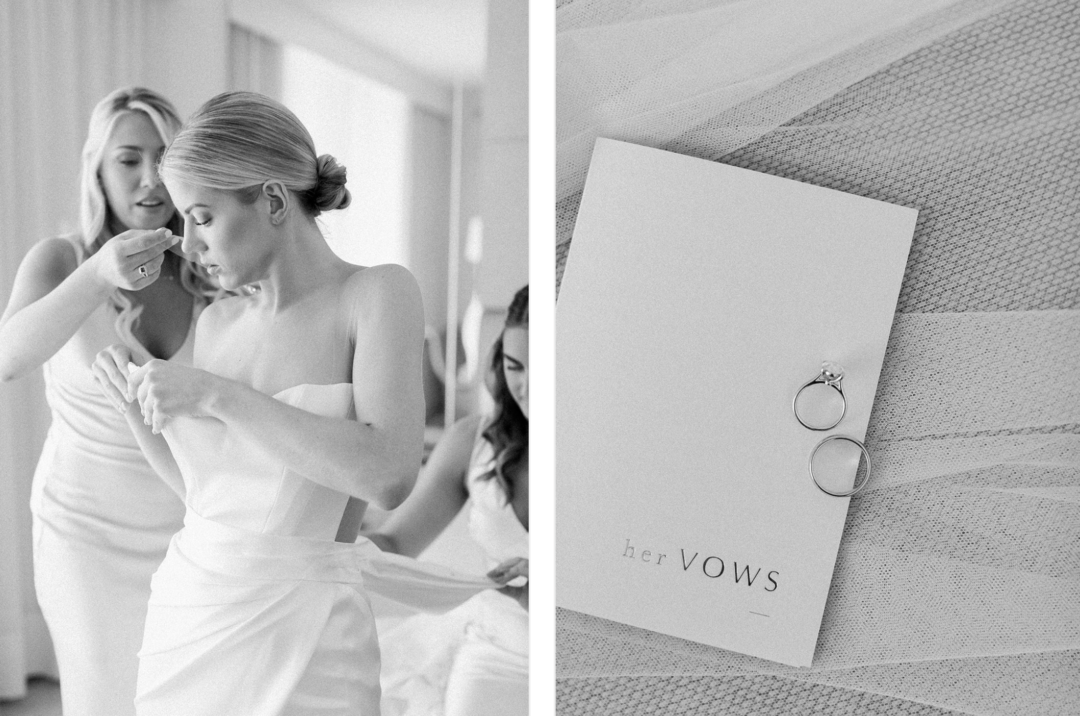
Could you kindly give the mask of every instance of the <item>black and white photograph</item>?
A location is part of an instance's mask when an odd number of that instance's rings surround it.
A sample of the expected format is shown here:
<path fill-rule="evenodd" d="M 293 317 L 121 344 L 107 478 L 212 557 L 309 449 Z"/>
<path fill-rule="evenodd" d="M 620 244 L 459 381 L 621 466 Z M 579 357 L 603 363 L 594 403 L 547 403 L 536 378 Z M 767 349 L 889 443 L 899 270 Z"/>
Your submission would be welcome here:
<path fill-rule="evenodd" d="M 529 346 L 529 4 L 483 0 L 4 0 L 0 5 L 0 453 L 0 711 L 6 716 L 111 716 L 163 714 L 522 715 L 529 713 L 530 641 Z"/>
<path fill-rule="evenodd" d="M 555 616 L 556 704 L 559 715 L 1011 715 L 1080 714 L 1080 5 L 1066 0 L 852 2 L 848 0 L 560 0 L 556 1 L 556 481 Z"/>
<path fill-rule="evenodd" d="M 1057 0 L 0 0 L 0 716 L 379 716 L 1076 716 L 1080 706 L 1080 2 Z"/>

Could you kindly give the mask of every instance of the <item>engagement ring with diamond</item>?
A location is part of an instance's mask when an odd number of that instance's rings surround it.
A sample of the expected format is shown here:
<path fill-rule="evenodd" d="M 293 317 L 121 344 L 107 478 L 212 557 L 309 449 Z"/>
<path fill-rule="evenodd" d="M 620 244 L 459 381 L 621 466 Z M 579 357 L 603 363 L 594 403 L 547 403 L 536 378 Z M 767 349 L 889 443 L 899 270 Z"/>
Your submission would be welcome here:
<path fill-rule="evenodd" d="M 792 403 L 793 412 L 799 423 L 810 430 L 821 431 L 828 430 L 839 424 L 846 412 L 846 399 L 842 386 L 843 368 L 835 362 L 826 361 L 821 364 L 820 373 L 810 381 L 804 384 L 796 393 Z"/>

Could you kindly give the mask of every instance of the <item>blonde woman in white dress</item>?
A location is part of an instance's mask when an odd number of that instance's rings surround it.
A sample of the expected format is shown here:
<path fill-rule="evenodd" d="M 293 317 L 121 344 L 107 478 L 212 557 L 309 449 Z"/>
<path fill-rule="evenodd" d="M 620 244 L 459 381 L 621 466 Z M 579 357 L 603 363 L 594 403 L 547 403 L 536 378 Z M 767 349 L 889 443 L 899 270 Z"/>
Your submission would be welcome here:
<path fill-rule="evenodd" d="M 466 607 L 466 633 L 452 660 L 443 702 L 446 716 L 511 716 L 528 714 L 528 583 L 518 584 L 528 578 L 529 537 L 528 424 L 529 315 L 528 286 L 518 291 L 508 309 L 504 330 L 494 345 L 487 383 L 496 407 L 491 415 L 466 417 L 454 424 L 436 446 L 412 495 L 376 532 L 365 534 L 384 550 L 417 557 L 450 523 L 461 509 L 469 504 L 469 534 L 488 558 L 491 578 L 514 585 L 476 595 Z"/>
<path fill-rule="evenodd" d="M 167 250 L 179 241 L 180 221 L 170 197 L 157 175 L 158 158 L 181 124 L 175 109 L 164 97 L 143 88 L 121 88 L 108 95 L 93 110 L 83 151 L 79 233 L 37 242 L 21 263 L 0 327 L 0 376 L 6 381 L 25 375 L 42 364 L 52 422 L 34 478 L 32 499 L 35 587 L 57 656 L 64 713 L 68 716 L 120 716 L 133 713 L 137 663 L 151 576 L 163 558 L 170 538 L 180 527 L 184 508 L 177 495 L 159 480 L 139 449 L 123 415 L 99 392 L 89 367 L 99 349 L 121 341 L 138 360 L 165 359 L 172 363 L 190 364 L 196 316 L 217 289 L 197 267 Z"/>
<path fill-rule="evenodd" d="M 226 289 L 258 288 L 211 304 L 198 320 L 193 369 L 153 360 L 140 364 L 120 345 L 100 353 L 94 367 L 103 390 L 117 406 L 138 404 L 143 418 L 130 424 L 161 477 L 185 496 L 185 521 L 154 578 L 140 660 L 136 705 L 138 714 L 363 714 L 379 713 L 379 648 L 366 590 L 373 589 L 429 609 L 448 609 L 494 583 L 485 577 L 462 578 L 392 555 L 385 559 L 370 541 L 338 533 L 350 498 L 361 513 L 368 502 L 393 509 L 410 493 L 421 460 L 424 419 L 421 368 L 424 334 L 420 291 L 410 272 L 398 265 L 359 267 L 339 259 L 325 242 L 314 217 L 350 204 L 345 171 L 330 155 L 317 156 L 309 134 L 287 107 L 254 93 L 232 92 L 213 97 L 188 120 L 162 158 L 161 174 L 185 220 L 183 251 L 197 258 Z"/>

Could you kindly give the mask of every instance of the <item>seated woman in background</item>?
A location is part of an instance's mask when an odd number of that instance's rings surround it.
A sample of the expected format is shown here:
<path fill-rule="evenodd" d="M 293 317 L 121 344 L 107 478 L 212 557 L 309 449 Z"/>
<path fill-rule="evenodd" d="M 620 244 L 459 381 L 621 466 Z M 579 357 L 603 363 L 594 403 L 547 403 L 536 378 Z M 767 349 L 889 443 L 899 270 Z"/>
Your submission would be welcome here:
<path fill-rule="evenodd" d="M 496 404 L 491 416 L 467 416 L 450 427 L 432 453 L 412 495 L 374 532 L 364 534 L 384 550 L 410 556 L 419 555 L 450 523 L 470 498 L 469 533 L 495 568 L 488 575 L 501 583 L 528 577 L 529 529 L 528 372 L 529 368 L 528 285 L 518 291 L 509 307 L 504 329 L 493 348 L 487 383 Z M 464 641 L 454 658 L 445 695 L 445 716 L 511 715 L 528 713 L 528 583 L 475 595 L 465 607 L 471 614 Z"/>
<path fill-rule="evenodd" d="M 44 364 L 45 394 L 53 418 L 34 477 L 31 499 L 35 588 L 56 653 L 64 713 L 68 716 L 122 716 L 133 713 L 137 666 L 152 574 L 164 558 L 170 538 L 182 525 L 183 503 L 153 472 L 126 423 L 124 412 L 138 414 L 137 407 L 113 405 L 100 393 L 88 367 L 99 350 L 120 341 L 137 360 L 166 359 L 171 363 L 191 364 L 196 317 L 219 291 L 202 268 L 167 250 L 179 242 L 182 222 L 157 172 L 159 157 L 182 123 L 168 100 L 145 88 L 115 89 L 93 109 L 83 150 L 79 234 L 42 240 L 30 250 L 20 266 L 0 328 L 0 379 L 16 379 Z"/>

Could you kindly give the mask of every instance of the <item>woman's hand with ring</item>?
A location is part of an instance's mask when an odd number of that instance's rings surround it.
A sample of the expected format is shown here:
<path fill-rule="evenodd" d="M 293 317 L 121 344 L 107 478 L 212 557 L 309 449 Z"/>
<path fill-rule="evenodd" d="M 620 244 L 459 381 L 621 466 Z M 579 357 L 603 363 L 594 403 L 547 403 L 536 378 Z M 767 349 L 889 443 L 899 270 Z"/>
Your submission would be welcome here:
<path fill-rule="evenodd" d="M 116 287 L 132 290 L 140 290 L 155 282 L 160 275 L 160 269 L 164 259 L 164 252 L 182 239 L 164 228 L 151 231 L 129 230 L 117 235 L 105 242 L 102 246 L 90 259 L 102 284 L 111 288 Z"/>

